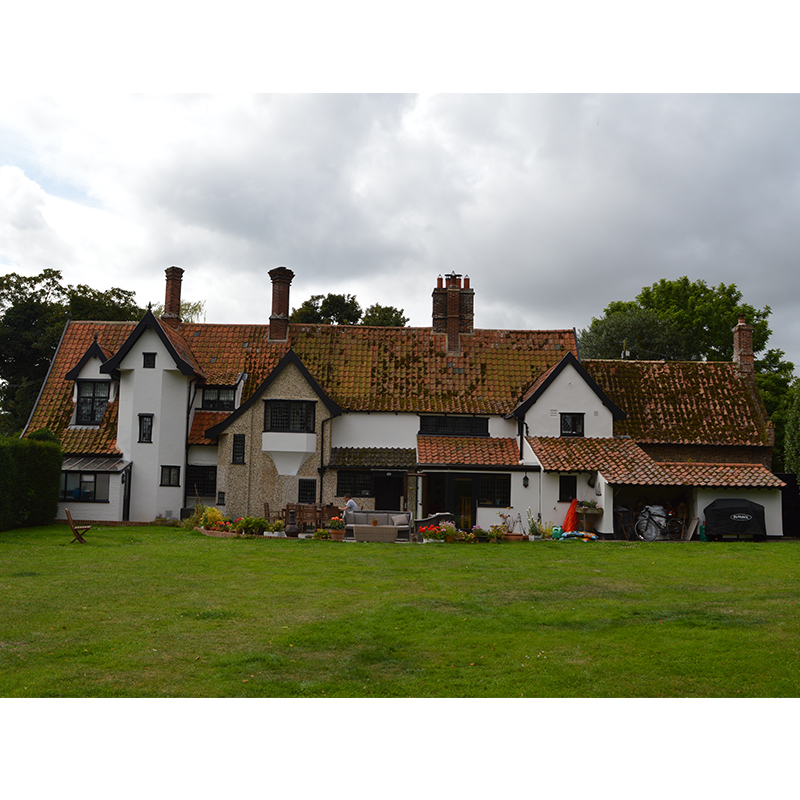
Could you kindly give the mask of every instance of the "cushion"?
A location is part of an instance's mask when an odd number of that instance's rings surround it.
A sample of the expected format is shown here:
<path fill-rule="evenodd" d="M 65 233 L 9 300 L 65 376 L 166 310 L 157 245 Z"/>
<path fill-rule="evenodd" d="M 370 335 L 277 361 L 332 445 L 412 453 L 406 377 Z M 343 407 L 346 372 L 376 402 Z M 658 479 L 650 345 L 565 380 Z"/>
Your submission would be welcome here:
<path fill-rule="evenodd" d="M 407 527 L 409 523 L 408 521 L 408 517 L 405 513 L 400 515 L 395 515 L 391 517 L 392 523 L 396 526 L 403 526 Z"/>

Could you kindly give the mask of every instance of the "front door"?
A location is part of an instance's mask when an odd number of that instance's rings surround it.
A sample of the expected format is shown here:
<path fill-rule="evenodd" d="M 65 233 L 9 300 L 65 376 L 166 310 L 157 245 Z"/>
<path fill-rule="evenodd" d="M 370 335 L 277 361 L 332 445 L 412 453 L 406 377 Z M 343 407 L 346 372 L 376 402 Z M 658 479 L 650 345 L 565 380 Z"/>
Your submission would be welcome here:
<path fill-rule="evenodd" d="M 404 510 L 405 505 L 404 490 L 404 474 L 397 472 L 382 472 L 373 473 L 373 488 L 375 496 L 375 510 Z"/>

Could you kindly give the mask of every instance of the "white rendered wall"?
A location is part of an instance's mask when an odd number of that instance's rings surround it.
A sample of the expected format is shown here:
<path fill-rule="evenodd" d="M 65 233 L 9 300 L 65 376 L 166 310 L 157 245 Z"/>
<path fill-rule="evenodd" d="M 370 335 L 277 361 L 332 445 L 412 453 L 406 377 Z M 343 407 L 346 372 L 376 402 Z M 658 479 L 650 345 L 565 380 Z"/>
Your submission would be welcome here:
<path fill-rule="evenodd" d="M 613 416 L 609 410 L 571 365 L 567 365 L 537 401 L 528 411 L 525 419 L 531 436 L 560 437 L 560 413 L 584 413 L 584 437 L 613 437 Z"/>
<path fill-rule="evenodd" d="M 217 466 L 218 462 L 218 450 L 217 446 L 203 445 L 194 445 L 189 448 L 188 459 L 188 464 L 195 466 Z"/>
<path fill-rule="evenodd" d="M 71 514 L 74 520 L 121 521 L 123 516 L 123 506 L 124 492 L 120 473 L 112 473 L 109 478 L 109 502 L 79 502 L 59 503 L 57 519 L 66 519 L 65 509 L 69 508 Z"/>
<path fill-rule="evenodd" d="M 182 506 L 185 467 L 186 413 L 188 398 L 188 378 L 181 374 L 159 337 L 151 328 L 143 333 L 120 365 L 120 389 L 118 445 L 125 459 L 133 462 L 132 474 L 130 520 L 135 521 L 151 521 L 158 515 L 177 517 Z M 139 414 L 153 414 L 153 443 L 138 443 Z M 160 487 L 161 469 L 163 465 L 180 467 L 181 486 L 176 487 Z M 153 370 L 142 367 L 144 352 L 156 352 L 156 366 Z"/>
<path fill-rule="evenodd" d="M 570 473 L 540 472 L 542 487 L 542 521 L 551 523 L 555 526 L 562 526 L 570 506 L 570 502 L 562 502 L 558 500 L 559 494 L 559 478 L 561 474 L 572 474 L 577 476 L 577 500 L 582 501 L 596 501 L 598 506 L 603 509 L 603 514 L 587 517 L 587 522 L 591 522 L 598 533 L 613 534 L 613 490 L 601 476 L 594 487 L 588 485 L 589 473 Z M 598 485 L 600 489 L 600 494 L 595 493 Z"/>
<path fill-rule="evenodd" d="M 697 488 L 695 496 L 695 508 L 701 524 L 705 522 L 704 509 L 716 499 L 746 499 L 764 506 L 767 536 L 783 536 L 782 523 L 782 501 L 780 489 L 771 489 Z"/>
<path fill-rule="evenodd" d="M 355 413 L 346 413 L 334 418 L 331 424 L 331 447 L 371 447 L 416 448 L 416 438 L 419 431 L 419 418 L 417 414 L 386 413 Z"/>

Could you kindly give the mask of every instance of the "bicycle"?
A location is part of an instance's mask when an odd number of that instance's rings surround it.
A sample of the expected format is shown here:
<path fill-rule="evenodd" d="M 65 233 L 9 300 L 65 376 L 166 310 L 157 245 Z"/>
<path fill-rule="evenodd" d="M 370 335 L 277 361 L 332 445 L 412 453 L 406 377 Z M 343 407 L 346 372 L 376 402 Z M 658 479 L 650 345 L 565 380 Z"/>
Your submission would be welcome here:
<path fill-rule="evenodd" d="M 680 519 L 672 515 L 660 506 L 645 506 L 636 521 L 634 528 L 637 538 L 644 541 L 653 541 L 665 537 L 674 540 L 682 540 L 684 532 L 684 525 Z"/>

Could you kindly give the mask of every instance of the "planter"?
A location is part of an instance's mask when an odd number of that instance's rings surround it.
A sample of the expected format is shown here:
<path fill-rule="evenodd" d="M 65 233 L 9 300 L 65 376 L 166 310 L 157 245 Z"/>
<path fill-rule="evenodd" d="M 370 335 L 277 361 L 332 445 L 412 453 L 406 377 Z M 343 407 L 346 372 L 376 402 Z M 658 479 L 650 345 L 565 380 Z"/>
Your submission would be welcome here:
<path fill-rule="evenodd" d="M 445 542 L 441 539 L 432 539 L 424 538 L 423 536 L 422 543 L 424 544 L 428 544 L 432 543 L 436 544 Z"/>
<path fill-rule="evenodd" d="M 445 542 L 448 543 L 454 543 L 455 539 L 456 538 L 452 535 L 446 535 L 445 538 Z"/>
<path fill-rule="evenodd" d="M 371 521 L 372 526 L 377 526 L 377 521 L 376 519 Z"/>
<path fill-rule="evenodd" d="M 525 534 L 519 533 L 505 533 L 505 541 L 512 542 L 522 542 L 527 538 Z"/>
<path fill-rule="evenodd" d="M 332 529 L 329 531 L 330 535 L 330 540 L 337 541 L 343 541 L 345 532 L 343 529 L 337 530 Z"/>

